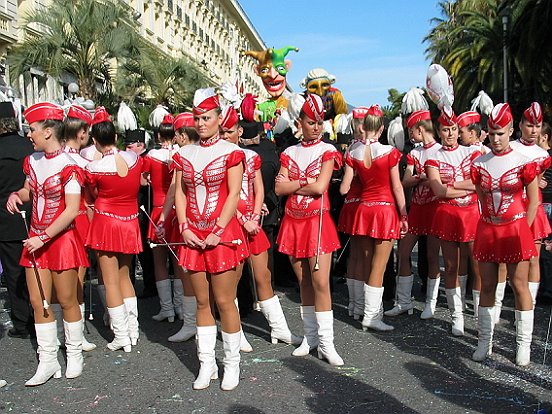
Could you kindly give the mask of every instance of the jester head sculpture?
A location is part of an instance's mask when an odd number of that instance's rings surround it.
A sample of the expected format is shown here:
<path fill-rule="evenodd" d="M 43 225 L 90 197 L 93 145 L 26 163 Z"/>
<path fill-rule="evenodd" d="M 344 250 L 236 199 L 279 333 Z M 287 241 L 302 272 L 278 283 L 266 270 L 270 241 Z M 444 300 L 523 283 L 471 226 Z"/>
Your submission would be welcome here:
<path fill-rule="evenodd" d="M 282 95 L 286 87 L 286 77 L 287 73 L 291 67 L 291 61 L 285 58 L 290 51 L 298 52 L 299 48 L 289 46 L 279 49 L 270 48 L 263 51 L 247 51 L 243 53 L 247 56 L 250 56 L 257 60 L 258 64 L 253 66 L 256 73 L 261 79 L 266 90 L 272 99 L 276 100 Z"/>

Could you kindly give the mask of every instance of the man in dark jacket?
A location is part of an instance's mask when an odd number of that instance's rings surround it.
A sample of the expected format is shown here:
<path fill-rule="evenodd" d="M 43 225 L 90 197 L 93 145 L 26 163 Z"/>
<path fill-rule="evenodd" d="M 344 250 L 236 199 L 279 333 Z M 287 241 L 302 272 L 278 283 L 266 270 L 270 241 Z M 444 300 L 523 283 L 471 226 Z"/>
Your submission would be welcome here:
<path fill-rule="evenodd" d="M 19 263 L 23 247 L 22 241 L 28 237 L 22 218 L 19 214 L 13 215 L 6 210 L 6 202 L 11 193 L 23 187 L 25 179 L 22 167 L 24 158 L 34 152 L 33 147 L 29 140 L 20 136 L 18 132 L 18 122 L 11 102 L 0 102 L 0 258 L 3 268 L 3 276 L 6 280 L 11 309 L 10 317 L 14 326 L 7 332 L 10 337 L 27 338 L 34 333 L 34 320 L 30 304 L 24 269 Z M 30 217 L 30 202 L 18 207 Z"/>

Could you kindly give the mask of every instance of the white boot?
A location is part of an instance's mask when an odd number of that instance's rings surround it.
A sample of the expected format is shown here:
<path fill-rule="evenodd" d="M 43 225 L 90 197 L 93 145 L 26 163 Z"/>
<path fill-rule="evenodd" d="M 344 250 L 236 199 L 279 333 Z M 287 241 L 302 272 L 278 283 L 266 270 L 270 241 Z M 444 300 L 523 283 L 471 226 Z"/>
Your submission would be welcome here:
<path fill-rule="evenodd" d="M 424 320 L 433 318 L 435 313 L 439 291 L 440 277 L 434 279 L 430 278 L 427 279 L 426 298 L 425 306 L 420 318 Z"/>
<path fill-rule="evenodd" d="M 132 347 L 138 344 L 137 343 L 139 336 L 138 308 L 137 303 L 137 298 L 138 297 L 134 296 L 123 299 L 126 310 L 128 317 L 128 325 L 129 335 L 131 342 Z"/>
<path fill-rule="evenodd" d="M 355 301 L 353 313 L 354 320 L 359 320 L 363 316 L 364 310 L 364 288 L 365 282 L 362 280 L 354 280 L 355 292 Z"/>
<path fill-rule="evenodd" d="M 474 310 L 474 317 L 478 319 L 479 309 L 480 295 L 480 291 L 476 290 L 472 290 L 472 294 Z M 494 320 L 494 315 L 493 318 Z"/>
<path fill-rule="evenodd" d="M 479 307 L 478 314 L 478 345 L 472 356 L 472 359 L 479 362 L 484 361 L 486 357 L 492 355 L 492 344 L 494 325 L 494 320 L 495 310 L 491 307 Z"/>
<path fill-rule="evenodd" d="M 64 347 L 65 337 L 63 319 L 63 311 L 60 304 L 55 303 L 51 304 L 49 309 L 53 312 L 56 321 L 57 341 L 58 347 Z"/>
<path fill-rule="evenodd" d="M 77 378 L 82 374 L 84 362 L 82 353 L 83 347 L 83 319 L 79 321 L 70 323 L 64 320 L 63 322 L 64 326 L 67 362 L 67 366 L 65 375 L 67 379 Z"/>
<path fill-rule="evenodd" d="M 113 308 L 108 308 L 110 318 L 113 332 L 115 336 L 113 341 L 107 344 L 107 348 L 113 351 L 118 350 L 122 348 L 125 352 L 131 352 L 131 340 L 129 336 L 128 319 L 127 311 L 124 304 Z"/>
<path fill-rule="evenodd" d="M 495 296 L 495 307 L 494 305 L 495 311 L 494 324 L 496 325 L 500 323 L 500 318 L 502 307 L 502 303 L 505 293 L 506 282 L 499 282 L 496 287 Z"/>
<path fill-rule="evenodd" d="M 205 326 L 197 327 L 197 339 L 196 341 L 198 358 L 200 362 L 200 369 L 198 375 L 193 384 L 192 388 L 195 390 L 199 390 L 207 388 L 209 386 L 212 379 L 218 379 L 218 368 L 216 364 L 215 353 L 217 330 L 216 324 L 212 326 Z"/>
<path fill-rule="evenodd" d="M 348 314 L 351 318 L 354 315 L 353 310 L 354 312 L 355 294 L 355 279 L 350 278 L 346 278 L 346 282 L 348 290 Z"/>
<path fill-rule="evenodd" d="M 323 312 L 315 312 L 316 319 L 318 324 L 318 335 L 319 339 L 318 352 L 318 357 L 321 359 L 325 359 L 333 366 L 340 366 L 344 364 L 344 362 L 337 352 L 334 345 L 333 311 L 325 311 Z"/>
<path fill-rule="evenodd" d="M 184 342 L 194 337 L 197 331 L 196 326 L 196 317 L 197 305 L 195 296 L 183 296 L 183 303 L 182 307 L 183 323 L 182 328 L 175 334 L 169 337 L 168 340 L 170 342 Z"/>
<path fill-rule="evenodd" d="M 412 274 L 409 276 L 397 276 L 397 282 L 396 293 L 397 297 L 395 305 L 393 308 L 383 313 L 387 316 L 397 316 L 403 313 L 408 312 L 409 316 L 413 314 L 412 294 L 413 276 Z"/>
<path fill-rule="evenodd" d="M 300 310 L 303 323 L 304 331 L 304 336 L 300 346 L 293 351 L 292 354 L 294 356 L 305 356 L 309 354 L 312 349 L 316 348 L 319 344 L 318 329 L 318 325 L 315 313 L 315 306 L 301 306 Z"/>
<path fill-rule="evenodd" d="M 463 305 L 461 295 L 461 291 L 460 287 L 452 289 L 446 289 L 446 294 L 448 306 L 451 314 L 452 322 L 452 335 L 457 336 L 464 336 L 464 326 Z"/>
<path fill-rule="evenodd" d="M 282 342 L 295 345 L 299 345 L 302 341 L 302 338 L 292 334 L 289 328 L 278 297 L 279 296 L 275 295 L 271 298 L 263 301 L 259 301 L 261 311 L 267 320 L 271 329 L 271 340 L 272 344 L 277 344 L 278 340 Z"/>
<path fill-rule="evenodd" d="M 82 317 L 83 325 L 82 323 L 83 334 L 82 349 L 84 352 L 88 352 L 94 350 L 97 346 L 93 343 L 88 342 L 84 335 L 85 323 L 85 304 L 83 303 L 79 305 Z"/>
<path fill-rule="evenodd" d="M 246 353 L 254 352 L 253 351 L 253 349 L 251 345 L 248 341 L 245 335 L 241 326 L 241 321 L 240 324 L 240 351 Z M 237 297 L 234 301 L 237 309 L 239 310 L 238 300 Z"/>
<path fill-rule="evenodd" d="M 529 290 L 531 294 L 533 306 L 533 310 L 535 308 L 537 296 L 540 284 L 540 282 L 529 282 Z"/>
<path fill-rule="evenodd" d="M 530 348 L 532 340 L 532 336 L 534 321 L 534 310 L 526 311 L 521 311 L 515 310 L 516 336 L 517 349 L 516 356 L 516 364 L 519 366 L 527 366 L 530 362 Z"/>
<path fill-rule="evenodd" d="M 184 293 L 183 286 L 182 282 L 180 278 L 174 278 L 173 281 L 173 297 L 172 299 L 174 311 L 179 320 L 184 320 L 184 313 L 183 309 L 184 303 L 183 304 L 184 298 Z"/>
<path fill-rule="evenodd" d="M 458 278 L 461 291 L 462 307 L 463 312 L 466 308 L 466 295 L 467 287 L 468 275 L 459 275 Z"/>
<path fill-rule="evenodd" d="M 171 323 L 174 322 L 175 314 L 173 306 L 172 296 L 171 279 L 165 279 L 167 280 L 157 281 L 156 284 L 157 289 L 161 308 L 158 314 L 152 316 L 152 319 L 156 321 L 162 321 L 166 319 Z"/>
<path fill-rule="evenodd" d="M 35 324 L 36 336 L 38 347 L 37 352 L 39 355 L 39 364 L 33 377 L 26 382 L 24 386 L 35 386 L 43 384 L 49 380 L 52 376 L 55 378 L 61 378 L 61 367 L 57 358 L 58 347 L 57 340 L 57 331 L 55 322 L 48 322 L 50 323 Z"/>
<path fill-rule="evenodd" d="M 223 346 L 224 352 L 224 360 L 223 358 L 224 372 L 221 385 L 221 389 L 225 391 L 230 391 L 236 388 L 239 383 L 240 371 L 239 362 L 240 364 L 240 348 L 241 336 L 240 332 L 232 333 L 227 333 L 222 331 Z"/>
<path fill-rule="evenodd" d="M 364 312 L 362 323 L 363 330 L 372 329 L 379 331 L 389 331 L 394 329 L 393 326 L 386 324 L 382 321 L 382 315 L 380 311 L 384 289 L 383 287 L 378 288 L 364 284 L 365 303 Z"/>
<path fill-rule="evenodd" d="M 108 309 L 106 299 L 106 292 L 105 285 L 99 284 L 97 287 L 98 294 L 99 298 L 104 310 L 103 320 L 104 324 L 104 326 L 110 326 L 110 321 Z"/>

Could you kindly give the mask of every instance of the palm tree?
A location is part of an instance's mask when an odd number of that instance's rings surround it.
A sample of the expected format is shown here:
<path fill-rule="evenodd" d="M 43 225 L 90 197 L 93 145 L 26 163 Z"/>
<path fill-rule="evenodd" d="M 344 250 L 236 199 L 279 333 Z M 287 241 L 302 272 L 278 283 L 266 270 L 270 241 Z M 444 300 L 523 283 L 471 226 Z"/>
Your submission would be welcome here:
<path fill-rule="evenodd" d="M 12 74 L 16 77 L 35 67 L 54 77 L 58 77 L 64 73 L 70 73 L 76 77 L 83 96 L 95 100 L 98 95 L 97 82 L 104 83 L 108 88 L 118 65 L 127 60 L 137 58 L 144 46 L 134 28 L 132 18 L 127 10 L 123 9 L 118 3 L 107 0 L 53 0 L 46 8 L 37 8 L 25 16 L 23 26 L 25 40 L 15 48 L 9 56 Z"/>

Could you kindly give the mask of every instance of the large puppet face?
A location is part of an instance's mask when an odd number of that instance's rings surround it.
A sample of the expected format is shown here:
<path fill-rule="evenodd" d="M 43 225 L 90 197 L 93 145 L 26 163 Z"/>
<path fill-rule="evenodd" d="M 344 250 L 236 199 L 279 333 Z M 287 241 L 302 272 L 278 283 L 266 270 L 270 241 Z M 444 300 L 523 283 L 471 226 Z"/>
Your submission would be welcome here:
<path fill-rule="evenodd" d="M 312 80 L 308 82 L 307 87 L 308 92 L 311 93 L 318 95 L 323 98 L 328 92 L 331 86 L 331 83 L 329 79 L 323 78 L 318 78 Z"/>
<path fill-rule="evenodd" d="M 256 65 L 255 68 L 257 75 L 261 77 L 264 87 L 272 98 L 277 98 L 282 95 L 286 87 L 286 76 L 287 72 L 291 66 L 291 61 L 285 59 L 285 61 L 274 66 L 272 62 L 267 62 L 261 65 Z"/>

